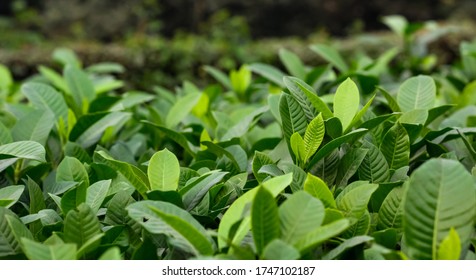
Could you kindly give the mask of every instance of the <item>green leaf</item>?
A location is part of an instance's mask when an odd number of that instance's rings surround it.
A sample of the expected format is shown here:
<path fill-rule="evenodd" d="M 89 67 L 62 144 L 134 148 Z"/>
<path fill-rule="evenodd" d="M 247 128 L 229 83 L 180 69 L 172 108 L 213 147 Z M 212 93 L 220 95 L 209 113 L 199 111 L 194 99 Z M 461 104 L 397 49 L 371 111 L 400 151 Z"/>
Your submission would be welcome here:
<path fill-rule="evenodd" d="M 311 50 L 312 50 L 318 54 L 328 62 L 334 66 L 341 72 L 347 72 L 349 68 L 335 48 L 322 44 L 311 45 Z"/>
<path fill-rule="evenodd" d="M 76 260 L 77 244 L 64 244 L 48 245 L 42 244 L 22 237 L 22 242 L 25 254 L 31 260 Z"/>
<path fill-rule="evenodd" d="M 472 177 L 459 162 L 445 159 L 430 159 L 413 172 L 409 180 L 409 186 L 404 201 L 404 207 L 403 224 L 405 245 L 402 251 L 411 259 L 436 259 L 438 255 L 438 250 L 441 243 L 448 235 L 452 227 L 456 230 L 460 238 L 463 252 L 467 250 L 470 239 L 474 231 L 474 224 L 476 212 L 476 194 L 474 190 L 474 183 Z"/>
<path fill-rule="evenodd" d="M 279 207 L 279 216 L 281 224 L 281 239 L 289 244 L 293 244 L 321 225 L 324 219 L 325 212 L 323 203 L 318 199 L 303 191 L 298 191 L 291 196 Z"/>
<path fill-rule="evenodd" d="M 46 208 L 45 199 L 44 201 L 43 193 L 40 187 L 32 179 L 28 177 L 28 179 L 26 183 L 28 190 L 30 203 L 29 206 L 29 213 L 32 214 L 38 213 L 40 211 Z"/>
<path fill-rule="evenodd" d="M 9 221 L 6 217 L 11 217 L 10 219 L 14 219 L 21 224 L 23 224 L 14 216 L 15 214 L 6 208 L 0 206 L 0 257 L 3 257 L 18 254 L 22 252 L 20 244 L 20 240 L 16 238 L 15 232 L 10 225 Z M 25 228 L 27 232 L 28 230 Z M 30 235 L 31 237 L 31 232 Z"/>
<path fill-rule="evenodd" d="M 271 164 L 275 163 L 274 162 L 268 155 L 259 151 L 255 151 L 252 164 L 252 170 L 255 177 L 260 183 L 269 176 L 266 174 L 260 173 L 259 170 L 264 166 Z"/>
<path fill-rule="evenodd" d="M 231 243 L 235 244 L 239 244 L 244 236 L 249 230 L 249 220 L 247 230 L 245 231 L 246 226 L 243 226 L 244 234 L 237 236 L 235 233 L 235 237 L 233 240 L 229 240 L 229 234 L 233 225 L 243 218 L 243 213 L 245 209 L 253 200 L 258 188 L 253 188 L 238 198 L 230 207 L 225 213 L 222 218 L 218 228 L 218 244 L 220 249 L 224 248 Z M 292 174 L 287 174 L 273 178 L 262 183 L 263 187 L 267 189 L 275 197 L 287 187 L 292 182 Z"/>
<path fill-rule="evenodd" d="M 449 232 L 447 236 L 443 239 L 439 246 L 437 259 L 440 260 L 459 260 L 461 255 L 461 243 L 460 239 L 456 230 L 452 227 Z"/>
<path fill-rule="evenodd" d="M 390 169 L 396 170 L 402 167 L 409 165 L 410 149 L 410 142 L 409 137 L 405 129 L 401 124 L 397 122 L 394 126 L 392 126 L 384 136 L 381 144 L 380 149 L 382 153 L 386 159 Z"/>
<path fill-rule="evenodd" d="M 52 87 L 48 85 L 32 82 L 24 84 L 21 88 L 21 90 L 24 94 L 37 109 L 50 110 L 55 116 L 56 121 L 63 117 L 63 120 L 67 120 L 68 116 L 68 108 L 63 96 Z"/>
<path fill-rule="evenodd" d="M 13 83 L 13 79 L 11 73 L 5 65 L 0 64 L 0 90 L 8 90 L 11 86 Z"/>
<path fill-rule="evenodd" d="M 332 192 L 324 181 L 318 177 L 308 173 L 306 180 L 304 184 L 304 191 L 310 194 L 314 197 L 319 199 L 324 205 L 327 208 L 336 208 L 336 203 L 333 196 Z"/>
<path fill-rule="evenodd" d="M 254 63 L 249 66 L 250 70 L 255 73 L 261 76 L 262 76 L 270 81 L 283 88 L 285 87 L 282 80 L 285 75 L 285 74 L 278 69 L 272 66 L 266 64 L 260 63 Z"/>
<path fill-rule="evenodd" d="M 97 113 L 85 115 L 80 117 L 72 129 L 69 135 L 69 141 L 75 142 L 84 148 L 87 148 L 95 144 L 102 136 L 109 127 L 114 127 L 117 131 L 132 115 L 131 113 L 123 112 L 113 112 L 111 113 Z"/>
<path fill-rule="evenodd" d="M 403 206 L 404 187 L 397 187 L 392 190 L 386 197 L 383 202 L 379 210 L 378 215 L 378 221 L 377 228 L 382 229 L 394 228 L 398 230 L 402 230 Z"/>
<path fill-rule="evenodd" d="M 304 135 L 304 139 L 305 153 L 303 160 L 303 162 L 307 162 L 315 153 L 321 144 L 324 138 L 325 132 L 325 125 L 322 116 L 321 112 L 317 117 L 310 122 L 308 126 Z"/>
<path fill-rule="evenodd" d="M 166 126 L 169 128 L 173 128 L 185 119 L 185 118 L 192 110 L 200 99 L 202 93 L 194 92 L 183 97 L 177 100 L 176 102 L 169 111 L 166 118 Z"/>
<path fill-rule="evenodd" d="M 283 78 L 284 83 L 291 93 L 296 99 L 304 110 L 310 122 L 318 112 L 321 112 L 324 119 L 332 118 L 333 114 L 324 101 L 319 98 L 312 87 L 307 84 L 303 81 L 297 78 L 288 76 Z M 314 108 L 310 107 L 311 104 Z"/>
<path fill-rule="evenodd" d="M 367 209 L 368 204 L 370 200 L 372 194 L 377 190 L 378 186 L 377 184 L 371 184 L 367 182 L 359 181 L 355 181 L 349 185 L 337 196 L 336 200 L 336 204 L 338 209 L 343 211 L 345 217 L 351 218 L 353 222 L 357 222 Z"/>
<path fill-rule="evenodd" d="M 307 126 L 307 120 L 304 112 L 301 107 L 295 99 L 291 95 L 284 94 L 281 98 L 279 108 L 280 114 L 282 121 L 282 125 L 285 139 L 289 144 L 292 134 L 296 132 L 302 135 L 304 134 Z"/>
<path fill-rule="evenodd" d="M 185 207 L 189 211 L 196 207 L 205 196 L 211 188 L 223 179 L 227 173 L 227 172 L 212 171 L 212 172 L 205 174 L 185 185 L 179 192 L 182 196 L 183 202 Z"/>
<path fill-rule="evenodd" d="M 231 82 L 228 76 L 220 70 L 214 67 L 206 65 L 206 66 L 203 67 L 204 70 L 211 75 L 219 82 L 228 90 L 232 90 Z"/>
<path fill-rule="evenodd" d="M 173 244 L 193 254 L 210 255 L 214 253 L 214 243 L 203 226 L 198 222 L 186 211 L 168 202 L 154 201 L 142 201 L 131 204 L 126 208 L 130 217 L 143 226 L 148 231 L 155 234 L 164 234 L 173 240 Z"/>
<path fill-rule="evenodd" d="M 259 187 L 257 192 L 253 200 L 251 208 L 251 227 L 255 246 L 259 255 L 262 255 L 264 248 L 273 240 L 279 238 L 280 232 L 280 220 L 278 214 L 278 208 L 274 196 L 268 191 L 262 187 Z"/>
<path fill-rule="evenodd" d="M 359 178 L 362 180 L 367 180 L 373 183 L 381 183 L 387 181 L 389 178 L 389 167 L 386 159 L 382 152 L 374 145 L 367 141 L 365 141 L 363 147 L 368 150 L 366 155 L 358 169 Z"/>
<path fill-rule="evenodd" d="M 344 82 L 339 85 L 335 94 L 334 99 L 334 116 L 338 118 L 341 121 L 344 132 L 348 128 L 357 112 L 359 108 L 360 102 L 360 96 L 358 88 L 356 84 L 348 77 Z"/>
<path fill-rule="evenodd" d="M 96 182 L 90 186 L 87 190 L 87 194 L 85 202 L 91 209 L 92 213 L 97 213 L 99 209 L 104 201 L 107 195 L 111 185 L 111 180 L 102 180 Z"/>
<path fill-rule="evenodd" d="M 401 85 L 398 92 L 397 98 L 397 102 L 402 111 L 405 112 L 415 109 L 431 109 L 434 105 L 436 98 L 436 86 L 434 80 L 430 76 L 420 75 L 419 76 L 410 78 L 405 81 Z"/>
<path fill-rule="evenodd" d="M 387 91 L 383 88 L 381 87 L 377 87 L 377 88 L 384 96 L 387 102 L 387 106 L 394 112 L 400 112 L 401 110 L 397 102 L 393 96 Z"/>
<path fill-rule="evenodd" d="M 96 216 L 96 213 L 93 212 L 90 207 L 85 204 L 82 204 L 77 207 L 77 210 L 73 210 L 68 212 L 64 221 L 64 238 L 65 242 L 70 243 L 74 243 L 80 248 L 97 235 L 101 233 L 100 223 Z M 92 249 L 95 247 L 99 246 L 100 240 L 96 240 L 95 245 Z"/>
<path fill-rule="evenodd" d="M 15 204 L 19 199 L 23 192 L 25 188 L 25 186 L 21 185 L 14 185 L 16 186 L 12 186 L 1 188 L 0 189 L 0 207 L 3 207 L 8 208 Z"/>
<path fill-rule="evenodd" d="M 64 70 L 64 77 L 68 88 L 74 99 L 77 106 L 83 110 L 83 113 L 86 112 L 89 104 L 95 97 L 95 92 L 94 87 L 91 81 L 85 72 L 78 68 L 70 65 L 67 65 Z"/>
<path fill-rule="evenodd" d="M 325 255 L 323 256 L 323 260 L 332 260 L 337 258 L 338 257 L 347 250 L 348 250 L 356 246 L 373 241 L 373 237 L 367 236 L 357 236 L 350 239 L 346 240 L 337 247 Z"/>
<path fill-rule="evenodd" d="M 283 48 L 279 50 L 279 57 L 286 69 L 292 76 L 296 76 L 300 79 L 305 79 L 307 71 L 306 71 L 305 67 L 299 57 L 294 53 Z"/>
<path fill-rule="evenodd" d="M 29 113 L 17 121 L 11 132 L 14 140 L 17 141 L 36 141 L 44 146 L 50 133 L 50 132 L 54 125 L 54 116 L 52 112 L 48 110 L 34 110 Z"/>
<path fill-rule="evenodd" d="M 78 206 L 82 203 L 86 201 L 87 191 L 88 186 L 89 188 L 89 178 L 86 170 L 84 166 L 78 159 L 71 157 L 65 157 L 58 166 L 56 174 L 56 182 L 67 181 L 71 181 L 80 183 L 76 189 L 76 206 Z"/>
<path fill-rule="evenodd" d="M 175 191 L 178 187 L 178 183 L 180 175 L 180 166 L 178 160 L 175 155 L 168 150 L 165 149 L 155 153 L 150 159 L 147 173 L 150 181 L 151 190 L 170 191 Z"/>
<path fill-rule="evenodd" d="M 300 255 L 299 251 L 297 251 L 294 247 L 283 241 L 279 239 L 275 239 L 269 243 L 265 248 L 262 255 L 263 255 L 263 259 L 268 260 L 295 260 L 299 259 Z"/>
<path fill-rule="evenodd" d="M 112 198 L 108 203 L 106 215 L 104 222 L 110 225 L 131 225 L 133 222 L 131 218 L 127 214 L 126 207 L 136 201 L 125 191 L 118 191 Z"/>
<path fill-rule="evenodd" d="M 363 148 L 354 148 L 347 151 L 347 152 L 343 157 L 340 162 L 339 168 L 337 173 L 336 184 L 339 187 L 344 187 L 348 181 L 357 171 L 364 159 L 367 154 L 368 150 Z"/>
<path fill-rule="evenodd" d="M 349 225 L 349 220 L 345 219 L 340 219 L 333 222 L 319 227 L 302 238 L 296 242 L 295 241 L 294 247 L 302 253 L 304 253 L 308 251 L 323 242 L 333 237 L 338 235 L 348 228 L 350 224 Z"/>
<path fill-rule="evenodd" d="M 152 126 L 165 134 L 165 136 L 169 138 L 178 144 L 186 151 L 191 155 L 194 157 L 195 153 L 191 147 L 186 137 L 182 134 L 174 130 L 152 123 L 148 121 L 142 121 L 142 122 Z"/>
<path fill-rule="evenodd" d="M 65 80 L 64 80 L 62 76 L 52 69 L 45 66 L 40 66 L 39 65 L 38 70 L 41 74 L 43 76 L 55 87 L 61 91 L 67 93 L 65 92 L 69 92 L 68 87 Z"/>
<path fill-rule="evenodd" d="M 107 250 L 100 256 L 98 260 L 123 260 L 120 249 L 117 247 L 112 247 Z"/>
<path fill-rule="evenodd" d="M 368 130 L 363 128 L 359 128 L 350 132 L 349 133 L 332 140 L 326 144 L 320 149 L 318 151 L 311 159 L 308 165 L 309 167 L 313 167 L 316 163 L 331 153 L 331 152 L 339 147 L 344 143 L 353 141 L 361 137 L 365 134 L 366 134 Z"/>
<path fill-rule="evenodd" d="M 123 175 L 142 196 L 146 198 L 146 194 L 150 189 L 148 176 L 138 168 L 128 163 L 120 161 L 114 159 L 109 155 L 103 151 L 96 151 L 95 154 L 95 160 L 104 164 L 114 169 Z"/>
<path fill-rule="evenodd" d="M 7 128 L 0 120 L 0 145 L 7 144 L 13 142 L 13 139 L 9 128 Z"/>
<path fill-rule="evenodd" d="M 64 66 L 69 65 L 73 66 L 77 68 L 81 68 L 81 62 L 76 55 L 71 49 L 63 48 L 58 48 L 56 49 L 55 49 L 52 55 L 53 60 L 59 62 L 64 65 Z"/>
<path fill-rule="evenodd" d="M 232 70 L 230 73 L 230 80 L 232 87 L 233 91 L 234 91 L 239 95 L 244 95 L 251 82 L 251 77 L 252 75 L 250 70 L 246 64 L 243 64 L 238 71 Z"/>

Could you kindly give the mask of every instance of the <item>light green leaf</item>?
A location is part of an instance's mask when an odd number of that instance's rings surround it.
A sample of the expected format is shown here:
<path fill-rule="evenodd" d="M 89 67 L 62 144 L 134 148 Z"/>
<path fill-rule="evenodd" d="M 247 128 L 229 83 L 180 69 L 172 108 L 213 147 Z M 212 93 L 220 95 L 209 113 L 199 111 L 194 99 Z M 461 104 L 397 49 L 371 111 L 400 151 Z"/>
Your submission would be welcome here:
<path fill-rule="evenodd" d="M 295 260 L 299 259 L 300 255 L 299 251 L 297 251 L 294 247 L 283 241 L 279 239 L 275 239 L 269 243 L 264 250 L 263 254 L 263 259 L 268 260 Z"/>
<path fill-rule="evenodd" d="M 317 117 L 310 122 L 306 130 L 304 137 L 305 154 L 303 160 L 306 163 L 314 154 L 322 143 L 325 133 L 325 125 L 322 116 L 321 112 Z"/>
<path fill-rule="evenodd" d="M 243 64 L 238 71 L 232 70 L 230 73 L 230 80 L 232 87 L 233 91 L 234 91 L 239 95 L 244 95 L 251 82 L 251 77 L 252 75 L 250 70 L 246 64 Z"/>
<path fill-rule="evenodd" d="M 99 260 L 121 260 L 123 259 L 119 248 L 117 247 L 111 247 L 102 254 L 99 258 Z"/>
<path fill-rule="evenodd" d="M 299 191 L 290 196 L 279 208 L 279 216 L 281 224 L 281 239 L 289 244 L 293 244 L 321 225 L 324 219 L 325 213 L 324 206 L 320 200 L 303 191 Z"/>
<path fill-rule="evenodd" d="M 86 203 L 91 209 L 93 213 L 97 213 L 108 193 L 111 184 L 111 180 L 110 179 L 108 180 L 104 180 L 98 181 L 91 185 L 87 190 Z"/>
<path fill-rule="evenodd" d="M 251 208 L 251 227 L 254 243 L 258 254 L 261 255 L 265 247 L 273 240 L 279 238 L 280 232 L 280 220 L 278 214 L 278 208 L 274 196 L 268 191 L 262 187 L 258 187 L 258 190 L 253 200 Z"/>
<path fill-rule="evenodd" d="M 334 99 L 334 116 L 338 118 L 341 121 L 344 132 L 348 128 L 357 112 L 359 108 L 360 102 L 360 96 L 358 88 L 356 84 L 348 77 L 344 82 L 339 85 L 335 94 Z"/>
<path fill-rule="evenodd" d="M 294 53 L 283 48 L 279 50 L 279 57 L 281 61 L 291 75 L 294 76 L 298 77 L 300 79 L 304 79 L 306 78 L 306 74 L 307 72 L 304 65 L 299 57 Z"/>
<path fill-rule="evenodd" d="M 252 167 L 253 173 L 256 179 L 261 183 L 262 181 L 268 177 L 268 175 L 266 174 L 260 173 L 259 171 L 262 167 L 270 164 L 274 164 L 274 161 L 266 154 L 256 150 L 253 158 Z"/>
<path fill-rule="evenodd" d="M 402 111 L 405 112 L 415 109 L 431 109 L 434 105 L 436 98 L 436 86 L 434 80 L 430 76 L 420 75 L 419 76 L 410 78 L 403 82 L 400 87 L 397 96 L 397 102 Z"/>
<path fill-rule="evenodd" d="M 55 87 L 61 91 L 67 93 L 69 93 L 68 87 L 65 80 L 64 80 L 62 76 L 52 69 L 45 66 L 40 66 L 39 65 L 38 70 L 41 74 L 43 76 Z"/>
<path fill-rule="evenodd" d="M 262 76 L 270 81 L 283 88 L 285 87 L 282 80 L 285 75 L 283 72 L 276 68 L 272 66 L 266 64 L 260 63 L 254 63 L 249 66 L 250 70 L 255 73 L 261 76 Z"/>
<path fill-rule="evenodd" d="M 231 82 L 228 76 L 220 70 L 214 67 L 207 65 L 203 67 L 204 70 L 211 75 L 219 82 L 228 90 L 232 90 Z"/>
<path fill-rule="evenodd" d="M 56 182 L 68 181 L 67 182 L 71 181 L 80 183 L 76 189 L 76 206 L 78 206 L 82 203 L 86 201 L 87 191 L 88 186 L 89 188 L 89 178 L 86 170 L 84 166 L 78 159 L 71 157 L 65 157 L 58 166 L 56 174 Z"/>
<path fill-rule="evenodd" d="M 180 175 L 180 166 L 178 160 L 175 155 L 166 149 L 154 153 L 149 162 L 148 171 L 149 182 L 150 181 L 151 190 L 170 191 L 175 191 L 178 187 L 178 183 Z"/>
<path fill-rule="evenodd" d="M 0 145 L 7 144 L 13 142 L 13 140 L 10 129 L 8 128 L 0 121 Z"/>
<path fill-rule="evenodd" d="M 381 144 L 380 149 L 382 153 L 386 159 L 390 169 L 396 170 L 409 164 L 410 150 L 410 142 L 409 137 L 405 129 L 401 124 L 397 122 L 394 126 L 392 126 L 384 136 Z"/>
<path fill-rule="evenodd" d="M 304 162 L 305 156 L 306 153 L 304 140 L 298 132 L 294 132 L 290 138 L 290 143 L 292 151 L 296 158 L 298 163 L 300 163 Z"/>
<path fill-rule="evenodd" d="M 77 68 L 81 68 L 81 62 L 76 55 L 71 49 L 65 48 L 58 48 L 53 51 L 52 57 L 55 61 L 59 62 L 64 65 L 64 66 L 69 65 L 73 66 Z"/>
<path fill-rule="evenodd" d="M 351 218 L 351 222 L 357 222 L 367 209 L 370 199 L 372 195 L 376 190 L 378 188 L 378 184 L 371 184 L 367 182 L 361 181 L 355 181 L 349 185 L 337 196 L 336 200 L 336 204 L 338 209 L 343 211 L 345 217 Z"/>
<path fill-rule="evenodd" d="M 13 79 L 11 73 L 7 67 L 1 64 L 0 65 L 0 90 L 8 90 L 11 86 L 13 83 Z"/>
<path fill-rule="evenodd" d="M 31 260 L 76 260 L 77 244 L 64 244 L 48 245 L 42 244 L 22 237 L 22 242 L 25 254 Z"/>
<path fill-rule="evenodd" d="M 458 234 L 456 230 L 452 227 L 449 232 L 447 236 L 443 239 L 439 246 L 437 259 L 440 260 L 459 260 L 461 255 L 461 242 Z"/>
<path fill-rule="evenodd" d="M 322 44 L 311 45 L 311 50 L 312 50 L 318 54 L 328 62 L 334 66 L 341 72 L 347 72 L 349 67 L 348 66 L 344 61 L 340 54 L 339 54 L 335 48 Z"/>
<path fill-rule="evenodd" d="M 200 99 L 202 93 L 196 92 L 187 95 L 183 97 L 179 98 L 169 111 L 167 115 L 165 123 L 168 128 L 173 128 L 177 126 L 181 122 L 185 119 L 185 118 L 192 110 Z"/>
<path fill-rule="evenodd" d="M 474 224 L 476 212 L 476 194 L 474 190 L 474 183 L 472 177 L 460 162 L 446 159 L 430 159 L 413 172 L 409 180 L 409 186 L 404 199 L 404 213 L 403 217 L 404 243 L 403 252 L 411 259 L 437 259 L 439 246 L 448 235 L 452 227 L 455 229 L 460 237 L 462 252 L 466 252 L 471 237 L 474 231 Z"/>
<path fill-rule="evenodd" d="M 336 203 L 333 196 L 332 192 L 324 181 L 318 177 L 308 173 L 306 180 L 304 184 L 304 191 L 305 191 L 314 197 L 319 199 L 323 203 L 326 208 L 336 208 Z"/>
<path fill-rule="evenodd" d="M 15 215 L 15 214 L 6 208 L 0 206 L 0 257 L 3 257 L 18 254 L 22 252 L 20 244 L 20 240 L 16 238 L 15 231 L 10 225 L 9 219 L 13 220 L 17 220 L 18 223 L 22 224 Z M 24 228 L 28 233 L 29 233 L 28 229 Z M 31 236 L 31 233 L 28 235 Z"/>
<path fill-rule="evenodd" d="M 1 188 L 0 189 L 0 207 L 3 207 L 8 208 L 15 204 L 19 199 L 23 192 L 25 188 L 25 186 L 21 185 L 14 185 L 16 186 L 12 186 Z"/>

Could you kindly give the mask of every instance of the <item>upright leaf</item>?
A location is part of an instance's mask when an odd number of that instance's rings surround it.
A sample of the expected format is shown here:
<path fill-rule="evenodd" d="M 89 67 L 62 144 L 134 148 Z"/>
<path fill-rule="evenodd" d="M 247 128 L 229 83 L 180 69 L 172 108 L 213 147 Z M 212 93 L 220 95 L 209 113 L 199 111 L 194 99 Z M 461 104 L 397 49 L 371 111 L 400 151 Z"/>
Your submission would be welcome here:
<path fill-rule="evenodd" d="M 304 135 L 304 139 L 305 153 L 303 161 L 306 162 L 311 158 L 317 150 L 321 144 L 323 140 L 325 133 L 325 125 L 322 117 L 322 113 L 321 113 L 309 123 L 309 124 Z"/>
<path fill-rule="evenodd" d="M 80 69 L 76 67 L 71 65 L 67 65 L 64 70 L 64 77 L 68 88 L 74 99 L 77 106 L 81 109 L 83 113 L 87 111 L 83 108 L 88 108 L 89 103 L 95 98 L 95 92 L 94 87 L 91 81 L 85 72 Z"/>
<path fill-rule="evenodd" d="M 305 67 L 299 57 L 294 53 L 287 50 L 283 48 L 279 50 L 279 57 L 281 61 L 291 75 L 294 76 L 298 77 L 300 79 L 305 79 L 306 75 L 306 71 Z"/>
<path fill-rule="evenodd" d="M 285 139 L 289 142 L 292 134 L 296 132 L 302 135 L 304 134 L 307 126 L 307 120 L 304 112 L 301 107 L 295 99 L 291 96 L 286 94 L 281 97 L 279 108 L 280 113 L 282 121 L 282 125 Z"/>
<path fill-rule="evenodd" d="M 355 83 L 348 77 L 344 82 L 339 85 L 335 94 L 334 99 L 334 116 L 338 118 L 341 121 L 344 131 L 348 128 L 357 112 L 359 108 L 360 102 L 360 96 L 359 91 Z"/>
<path fill-rule="evenodd" d="M 11 132 L 14 140 L 17 141 L 35 141 L 45 146 L 47 139 L 54 124 L 54 116 L 52 112 L 48 110 L 40 110 L 42 109 L 32 111 L 17 121 Z"/>
<path fill-rule="evenodd" d="M 306 180 L 304 184 L 304 191 L 305 191 L 322 202 L 326 208 L 336 208 L 336 204 L 332 192 L 324 181 L 318 177 L 308 173 Z"/>
<path fill-rule="evenodd" d="M 279 237 L 280 233 L 278 210 L 275 199 L 271 193 L 262 187 L 260 187 L 257 192 L 253 200 L 251 208 L 251 227 L 253 235 L 253 238 L 258 254 L 261 255 L 265 247 L 273 240 Z"/>
<path fill-rule="evenodd" d="M 30 82 L 23 85 L 21 89 L 24 94 L 36 108 L 45 110 L 49 110 L 54 113 L 57 122 L 61 117 L 65 122 L 68 117 L 68 108 L 63 96 L 52 87 L 51 86 L 39 83 Z"/>
<path fill-rule="evenodd" d="M 64 221 L 64 240 L 69 243 L 74 243 L 80 248 L 97 235 L 101 233 L 100 223 L 96 216 L 96 213 L 93 212 L 90 207 L 85 204 L 81 204 L 81 205 L 77 207 L 77 210 L 69 211 Z M 99 244 L 99 239 L 96 243 L 97 247 Z"/>
<path fill-rule="evenodd" d="M 328 62 L 334 66 L 340 71 L 343 72 L 347 72 L 349 67 L 348 66 L 340 55 L 335 48 L 322 44 L 317 44 L 310 47 L 311 49 L 312 50 L 318 54 Z"/>
<path fill-rule="evenodd" d="M 49 245 L 43 244 L 24 238 L 22 238 L 23 247 L 26 255 L 30 260 L 75 260 L 77 248 L 76 244 L 63 244 Z"/>
<path fill-rule="evenodd" d="M 380 149 L 382 153 L 386 159 L 390 169 L 396 170 L 409 164 L 410 150 L 410 142 L 409 137 L 405 129 L 401 124 L 397 122 L 394 126 L 390 128 L 384 136 L 381 144 Z"/>

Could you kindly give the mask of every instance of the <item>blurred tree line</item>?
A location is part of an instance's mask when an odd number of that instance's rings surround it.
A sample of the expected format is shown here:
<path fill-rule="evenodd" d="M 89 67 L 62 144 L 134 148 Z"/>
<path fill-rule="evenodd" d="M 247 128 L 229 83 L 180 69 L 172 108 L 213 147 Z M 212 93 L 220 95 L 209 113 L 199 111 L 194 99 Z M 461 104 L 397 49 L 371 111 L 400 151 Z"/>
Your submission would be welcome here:
<path fill-rule="evenodd" d="M 370 0 L 366 1 L 350 0 L 123 0 L 119 1 L 109 0 L 0 0 L 0 16 L 15 20 L 15 27 L 22 27 L 39 32 L 50 38 L 71 36 L 108 41 L 124 37 L 133 33 L 158 34 L 170 37 L 175 35 L 178 30 L 197 33 L 206 28 L 214 14 L 225 9 L 229 11 L 231 15 L 240 16 L 249 28 L 250 35 L 254 38 L 290 36 L 307 36 L 318 31 L 322 31 L 335 35 L 348 35 L 355 32 L 384 29 L 380 21 L 382 15 L 401 14 L 411 21 L 422 21 L 432 19 L 446 19 L 450 17 L 467 17 L 476 19 L 476 0 Z"/>

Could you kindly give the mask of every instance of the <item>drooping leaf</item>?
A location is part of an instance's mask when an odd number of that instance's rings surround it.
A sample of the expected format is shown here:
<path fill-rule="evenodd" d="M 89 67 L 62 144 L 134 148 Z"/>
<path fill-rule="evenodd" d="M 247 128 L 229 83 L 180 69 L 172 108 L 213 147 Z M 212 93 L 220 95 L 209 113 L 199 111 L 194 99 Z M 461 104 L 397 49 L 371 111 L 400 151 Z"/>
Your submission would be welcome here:
<path fill-rule="evenodd" d="M 148 174 L 150 185 L 152 190 L 171 191 L 177 190 L 180 174 L 180 166 L 178 161 L 175 155 L 166 149 L 155 153 L 151 158 L 149 162 L 148 170 Z"/>
<path fill-rule="evenodd" d="M 440 245 L 447 236 L 452 228 L 456 230 L 460 239 L 462 252 L 466 251 L 471 237 L 474 231 L 474 224 L 476 212 L 476 194 L 474 190 L 474 183 L 471 176 L 459 162 L 446 159 L 431 159 L 414 171 L 410 178 L 408 190 L 404 199 L 404 212 L 403 219 L 404 243 L 403 252 L 411 259 L 437 259 Z"/>

